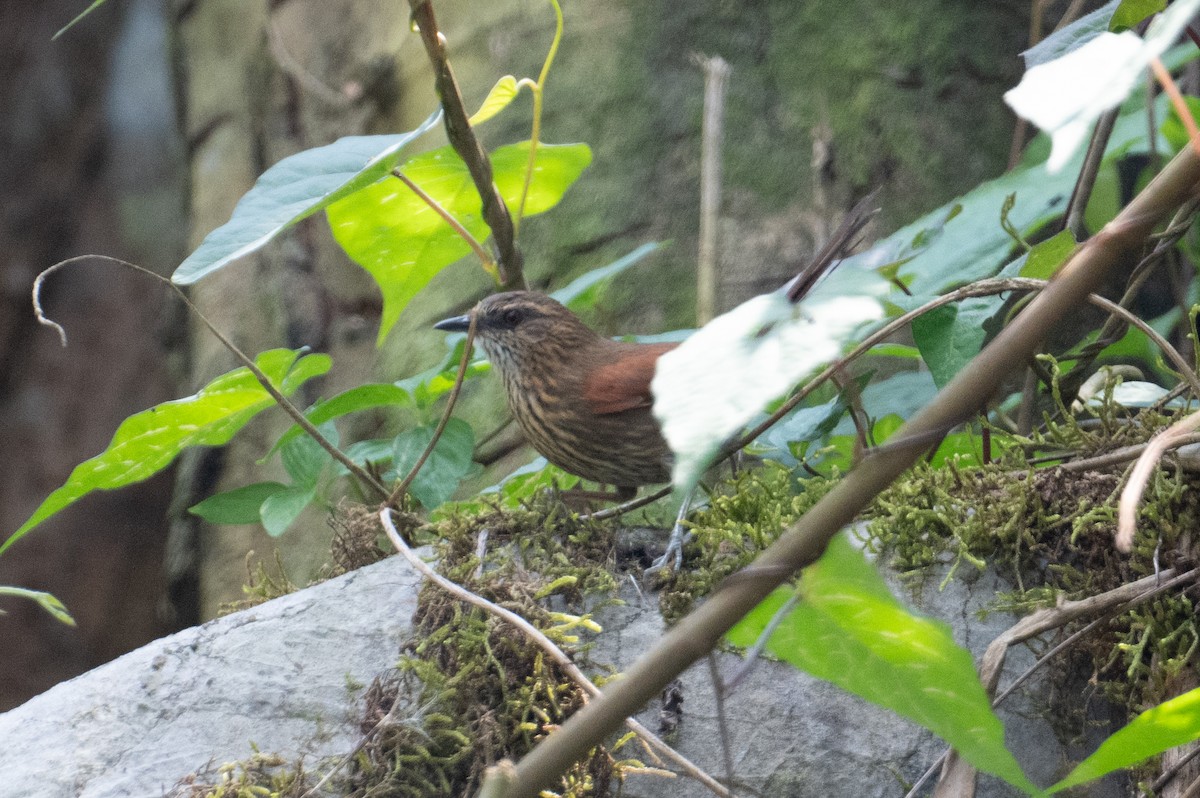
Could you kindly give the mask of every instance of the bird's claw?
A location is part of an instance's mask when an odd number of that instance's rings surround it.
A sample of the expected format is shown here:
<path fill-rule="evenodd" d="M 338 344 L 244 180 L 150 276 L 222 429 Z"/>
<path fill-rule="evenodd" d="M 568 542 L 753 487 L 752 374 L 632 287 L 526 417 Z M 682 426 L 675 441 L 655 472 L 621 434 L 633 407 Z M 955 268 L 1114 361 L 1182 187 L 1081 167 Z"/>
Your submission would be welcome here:
<path fill-rule="evenodd" d="M 645 572 L 646 576 L 654 575 L 667 569 L 668 563 L 672 566 L 671 570 L 676 573 L 681 570 L 683 562 L 683 546 L 690 542 L 693 537 L 692 533 L 684 528 L 681 522 L 677 522 L 673 528 L 666 549 L 662 555 L 656 559 Z"/>

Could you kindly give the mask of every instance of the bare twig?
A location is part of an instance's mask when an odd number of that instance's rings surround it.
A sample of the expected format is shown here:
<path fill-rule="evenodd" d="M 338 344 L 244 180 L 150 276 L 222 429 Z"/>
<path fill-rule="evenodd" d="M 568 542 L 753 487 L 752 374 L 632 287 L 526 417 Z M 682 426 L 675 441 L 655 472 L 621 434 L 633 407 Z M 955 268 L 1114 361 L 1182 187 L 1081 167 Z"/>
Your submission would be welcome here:
<path fill-rule="evenodd" d="M 491 163 L 475 135 L 446 52 L 446 38 L 439 31 L 431 0 L 409 0 L 413 22 L 417 27 L 434 71 L 435 88 L 445 111 L 444 123 L 449 141 L 466 165 L 482 201 L 482 215 L 491 230 L 498 252 L 498 272 L 501 285 L 506 290 L 527 288 L 523 272 L 523 259 L 516 244 L 512 217 L 493 180 Z"/>
<path fill-rule="evenodd" d="M 596 686 L 561 649 L 542 632 L 521 616 L 470 591 L 436 572 L 415 553 L 402 539 L 391 518 L 391 509 L 383 508 L 378 516 L 387 536 L 399 553 L 419 572 L 443 590 L 457 598 L 503 620 L 516 628 L 547 655 L 556 665 L 584 691 L 585 699 L 599 695 L 601 691 Z M 625 718 L 625 725 L 639 735 L 659 753 L 676 764 L 688 775 L 706 786 L 716 795 L 729 796 L 728 790 L 714 779 L 661 740 L 633 718 Z"/>
<path fill-rule="evenodd" d="M 1065 228 L 1071 232 L 1076 241 L 1082 241 L 1087 235 L 1084 219 L 1084 213 L 1093 190 L 1106 149 L 1120 111 L 1119 106 L 1102 114 L 1097 121 L 1078 177 L 1071 196 L 1065 216 Z"/>
<path fill-rule="evenodd" d="M 1155 58 L 1151 62 L 1150 66 L 1156 78 L 1169 97 L 1188 134 L 1190 145 L 1200 155 L 1200 132 L 1197 128 L 1197 124 L 1178 87 L 1168 71 L 1159 59 Z"/>
<path fill-rule="evenodd" d="M 1181 445 L 1183 440 L 1200 426 L 1200 412 L 1196 412 L 1175 423 L 1152 438 L 1138 459 L 1121 494 L 1118 511 L 1118 527 L 1115 539 L 1117 550 L 1128 554 L 1132 549 L 1136 525 L 1137 507 L 1146 485 L 1162 456 L 1168 449 Z"/>
<path fill-rule="evenodd" d="M 32 290 L 32 298 L 35 315 L 40 323 L 55 330 L 59 335 L 62 345 L 66 347 L 66 334 L 61 325 L 46 317 L 41 306 L 40 297 L 41 288 L 46 278 L 63 267 L 89 259 L 96 259 L 128 268 L 147 276 L 165 285 L 177 295 L 185 305 L 235 358 L 249 371 L 272 398 L 294 421 L 328 453 L 358 479 L 386 497 L 388 490 L 369 472 L 328 441 L 297 407 L 275 387 L 261 369 L 211 322 L 190 299 L 182 289 L 167 278 L 139 265 L 114 257 L 99 255 L 83 255 L 61 261 L 42 271 L 35 279 Z"/>
<path fill-rule="evenodd" d="M 465 341 L 463 353 L 453 386 L 447 397 L 447 404 L 430 440 L 425 449 L 408 473 L 389 495 L 385 505 L 393 508 L 404 495 L 436 446 L 450 418 L 463 382 L 470 360 L 477 321 L 477 314 L 472 311 Z"/>
<path fill-rule="evenodd" d="M 732 741 L 727 722 L 725 706 L 726 689 L 722 681 L 715 652 L 710 651 L 707 658 L 711 683 L 714 691 L 715 707 L 726 779 L 731 797 L 733 796 L 734 772 L 734 762 L 732 752 Z"/>
<path fill-rule="evenodd" d="M 391 174 L 402 182 L 435 212 L 467 243 L 489 273 L 494 274 L 497 268 L 492 257 L 478 240 L 445 208 L 406 175 L 398 167 L 392 170 Z"/>
<path fill-rule="evenodd" d="M 1172 767 L 1163 771 L 1155 780 L 1151 786 L 1154 795 L 1158 795 L 1160 792 L 1175 776 L 1198 756 L 1200 756 L 1200 747 L 1197 747 L 1174 763 Z"/>
<path fill-rule="evenodd" d="M 606 509 L 580 516 L 580 520 L 603 520 L 620 516 L 633 510 L 638 509 L 670 494 L 673 486 L 668 485 L 654 492 Z"/>
<path fill-rule="evenodd" d="M 1091 457 L 1067 461 L 1055 467 L 1061 471 L 1067 473 L 1079 473 L 1122 464 L 1138 459 L 1145 451 L 1150 444 L 1143 443 L 1124 447 Z M 1189 444 L 1200 443 L 1200 432 L 1175 438 L 1168 448 L 1178 448 Z M 1027 479 L 1030 475 L 1032 470 L 1020 470 L 1007 473 L 1008 478 L 1016 480 Z M 1059 459 L 1058 456 L 1050 459 Z"/>

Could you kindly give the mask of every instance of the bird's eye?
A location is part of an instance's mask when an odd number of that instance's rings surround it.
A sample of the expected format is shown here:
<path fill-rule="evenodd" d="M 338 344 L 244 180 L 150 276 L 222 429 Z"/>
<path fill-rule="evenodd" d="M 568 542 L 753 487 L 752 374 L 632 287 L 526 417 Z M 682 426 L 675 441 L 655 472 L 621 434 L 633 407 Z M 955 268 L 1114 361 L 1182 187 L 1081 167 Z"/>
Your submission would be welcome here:
<path fill-rule="evenodd" d="M 519 324 L 523 317 L 523 315 L 519 309 L 515 308 L 509 308 L 502 313 L 502 321 L 505 326 L 510 328 L 514 328 Z"/>

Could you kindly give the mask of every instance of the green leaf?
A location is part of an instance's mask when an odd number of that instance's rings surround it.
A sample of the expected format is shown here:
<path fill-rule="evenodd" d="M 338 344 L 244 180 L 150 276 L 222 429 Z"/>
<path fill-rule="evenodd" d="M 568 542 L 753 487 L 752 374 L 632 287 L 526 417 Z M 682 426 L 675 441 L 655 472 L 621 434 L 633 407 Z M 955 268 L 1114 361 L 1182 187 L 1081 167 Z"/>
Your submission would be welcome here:
<path fill-rule="evenodd" d="M 428 376 L 424 381 L 417 383 L 413 390 L 414 399 L 418 407 L 422 409 L 427 409 L 437 400 L 451 391 L 456 380 L 461 356 L 461 349 L 451 366 L 435 374 Z M 468 364 L 464 377 L 464 381 L 489 372 L 492 368 L 489 362 L 478 360 L 473 360 Z"/>
<path fill-rule="evenodd" d="M 913 320 L 912 325 L 913 338 L 923 357 L 938 388 L 943 388 L 980 350 L 986 335 L 984 326 L 999 309 L 999 304 L 991 297 L 965 299 L 960 303 L 942 306 Z"/>
<path fill-rule="evenodd" d="M 355 412 L 382 407 L 410 406 L 413 401 L 409 392 L 400 386 L 389 383 L 372 383 L 354 387 L 332 397 L 318 402 L 305 412 L 305 417 L 313 424 L 319 426 L 329 421 Z M 288 429 L 279 439 L 265 457 L 263 461 L 285 444 L 304 434 L 304 430 L 297 424 Z"/>
<path fill-rule="evenodd" d="M 1178 151 L 1189 143 L 1189 134 L 1173 104 L 1160 130 L 1174 151 Z M 1200 118 L 1200 98 L 1189 96 L 1184 96 L 1184 103 L 1194 119 Z"/>
<path fill-rule="evenodd" d="M 34 513 L 0 548 L 1 553 L 35 526 L 94 490 L 116 488 L 144 480 L 168 466 L 183 449 L 195 446 L 218 446 L 227 442 L 255 415 L 274 404 L 273 399 L 246 368 L 238 368 L 215 379 L 193 396 L 161 404 L 127 418 L 119 427 L 106 451 L 76 466 L 64 485 L 53 492 Z M 331 364 L 327 355 L 308 355 L 298 360 L 300 351 L 277 349 L 260 354 L 255 362 L 284 396 L 292 393 L 306 380 L 328 371 Z"/>
<path fill-rule="evenodd" d="M 1170 749 L 1200 739 L 1200 687 L 1141 713 L 1128 724 L 1105 740 L 1094 753 L 1082 762 L 1065 778 L 1047 790 L 1050 794 L 1095 779 L 1115 770 L 1128 767 Z"/>
<path fill-rule="evenodd" d="M 1122 187 L 1117 165 L 1111 162 L 1102 165 L 1097 174 L 1094 186 L 1085 211 L 1084 221 L 1086 228 L 1091 231 L 1098 231 L 1118 214 L 1122 204 Z"/>
<path fill-rule="evenodd" d="M 432 509 L 445 502 L 457 489 L 462 480 L 473 468 L 472 458 L 474 447 L 474 434 L 469 424 L 462 420 L 451 418 L 447 424 L 435 447 L 410 486 L 409 491 L 426 509 Z M 429 425 L 405 431 L 397 436 L 394 443 L 394 465 L 398 478 L 406 476 L 432 439 L 435 426 Z"/>
<path fill-rule="evenodd" d="M 940 468 L 948 461 L 956 461 L 965 465 L 974 466 L 981 464 L 981 449 L 979 436 L 968 431 L 949 433 L 944 439 L 929 462 L 934 469 Z M 993 457 L 997 452 L 998 441 L 993 437 L 992 448 Z"/>
<path fill-rule="evenodd" d="M 499 79 L 490 91 L 479 109 L 468 121 L 472 126 L 476 126 L 498 114 L 516 98 L 519 92 L 519 85 L 513 75 L 505 75 Z"/>
<path fill-rule="evenodd" d="M 1109 22 L 1118 5 L 1118 0 L 1112 0 L 1108 4 L 1055 31 L 1021 54 L 1028 69 L 1043 63 L 1055 60 L 1081 47 L 1109 29 Z"/>
<path fill-rule="evenodd" d="M 969 298 L 958 303 L 937 308 L 915 319 L 912 323 L 913 338 L 939 389 L 945 386 L 981 349 L 986 336 L 984 326 L 1004 307 L 1004 299 L 999 296 Z M 1002 277 L 1017 274 L 1023 277 L 1048 279 L 1075 251 L 1076 243 L 1072 234 L 1065 230 L 1034 246 L 1030 251 L 1006 265 L 1001 272 Z M 923 304 L 923 300 L 905 300 L 896 301 L 906 308 Z"/>
<path fill-rule="evenodd" d="M 382 181 L 329 206 L 327 213 L 334 237 L 350 257 L 372 275 L 384 295 L 378 343 L 382 343 L 411 299 L 443 268 L 471 252 L 468 244 L 427 204 L 397 180 Z M 477 239 L 483 240 L 490 231 L 481 216 L 481 202 L 467 168 L 451 147 L 444 147 L 409 159 L 400 169 Z M 587 145 L 542 145 L 538 147 L 534 175 L 525 207 L 526 216 L 542 213 L 555 205 L 592 160 Z M 494 181 L 504 199 L 512 206 L 519 200 L 529 153 L 529 142 L 501 147 L 491 155 Z"/>
<path fill-rule="evenodd" d="M 822 558 L 803 572 L 798 590 L 801 601 L 779 626 L 766 645 L 769 651 L 795 666 L 928 728 L 950 743 L 960 755 L 978 769 L 997 776 L 1027 792 L 1037 792 L 1004 744 L 1004 730 L 977 675 L 970 653 L 956 644 L 948 627 L 939 621 L 912 615 L 901 606 L 860 552 L 841 535 L 834 538 Z M 729 640 L 740 647 L 752 644 L 794 591 L 779 588 L 730 632 Z"/>
<path fill-rule="evenodd" d="M 315 487 L 322 471 L 333 460 L 332 455 L 328 452 L 310 435 L 304 434 L 290 441 L 281 448 L 281 460 L 285 469 L 296 485 L 309 488 Z M 332 422 L 327 422 L 318 428 L 325 439 L 337 446 L 339 442 L 338 432 Z"/>
<path fill-rule="evenodd" d="M 260 520 L 268 534 L 273 537 L 281 536 L 315 497 L 315 488 L 302 486 L 288 486 L 283 490 L 275 493 L 265 499 L 260 508 Z"/>
<path fill-rule="evenodd" d="M 1019 276 L 1036 279 L 1049 279 L 1074 252 L 1077 244 L 1072 233 L 1068 230 L 1063 230 L 1054 236 L 1037 244 L 1023 258 L 1023 263 L 1019 270 Z"/>
<path fill-rule="evenodd" d="M 380 438 L 359 441 L 352 444 L 344 450 L 347 456 L 355 463 L 365 466 L 369 464 L 386 465 L 392 462 L 394 446 L 394 438 Z M 334 473 L 338 476 L 346 476 L 349 472 L 344 465 L 337 463 L 334 467 Z M 394 472 L 384 474 L 384 482 L 390 481 L 395 478 Z"/>
<path fill-rule="evenodd" d="M 105 2 L 107 0 L 94 0 L 87 8 L 54 34 L 52 37 L 52 41 L 57 39 Z"/>
<path fill-rule="evenodd" d="M 770 428 L 758 439 L 758 443 L 778 452 L 786 453 L 798 460 L 805 455 L 814 441 L 819 441 L 829 434 L 840 419 L 845 414 L 847 407 L 840 393 L 825 403 L 795 409 Z M 786 463 L 788 458 L 772 457 Z"/>
<path fill-rule="evenodd" d="M 190 507 L 188 511 L 213 524 L 230 525 L 260 523 L 260 507 L 267 498 L 288 488 L 278 482 L 262 482 L 248 485 L 214 495 Z"/>
<path fill-rule="evenodd" d="M 889 342 L 877 345 L 871 348 L 870 353 L 873 356 L 886 357 L 898 357 L 896 358 L 920 360 L 920 352 L 916 347 L 907 345 Z"/>
<path fill-rule="evenodd" d="M 0 595 L 10 595 L 29 599 L 34 601 L 59 621 L 69 626 L 76 627 L 76 622 L 62 602 L 51 594 L 47 592 L 7 586 L 0 586 Z"/>
<path fill-rule="evenodd" d="M 401 150 L 436 124 L 442 115 L 439 109 L 414 130 L 404 134 L 345 137 L 329 145 L 303 151 L 283 159 L 267 170 L 237 204 L 229 222 L 208 234 L 197 249 L 189 255 L 173 274 L 172 281 L 180 285 L 191 284 L 237 259 L 258 250 L 282 231 L 314 213 L 388 176 L 398 161 Z"/>
<path fill-rule="evenodd" d="M 1147 18 L 1164 10 L 1167 4 L 1165 0 L 1121 0 L 1109 23 L 1108 30 L 1115 33 L 1120 31 L 1134 28 Z"/>

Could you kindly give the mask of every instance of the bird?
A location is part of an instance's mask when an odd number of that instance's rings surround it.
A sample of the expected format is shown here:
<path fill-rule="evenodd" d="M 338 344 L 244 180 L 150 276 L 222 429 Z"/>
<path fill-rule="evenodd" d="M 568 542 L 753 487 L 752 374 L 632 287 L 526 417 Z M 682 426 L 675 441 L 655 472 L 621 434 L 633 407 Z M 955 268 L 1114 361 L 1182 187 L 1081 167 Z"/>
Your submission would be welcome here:
<path fill-rule="evenodd" d="M 488 296 L 476 305 L 476 339 L 501 377 L 511 413 L 530 444 L 551 463 L 574 475 L 616 488 L 615 499 L 630 499 L 641 486 L 669 482 L 673 456 L 651 411 L 653 400 L 650 385 L 658 358 L 678 345 L 674 343 L 630 343 L 603 337 L 587 326 L 577 315 L 550 296 L 532 291 L 509 291 Z M 470 327 L 471 313 L 439 321 L 434 328 L 445 331 L 465 331 Z"/>
<path fill-rule="evenodd" d="M 659 358 L 680 344 L 676 343 L 633 343 L 609 339 L 593 331 L 574 313 L 549 295 L 531 291 L 508 291 L 484 297 L 471 312 L 436 322 L 436 330 L 466 332 L 475 317 L 475 337 L 503 381 L 510 411 L 530 444 L 551 463 L 574 475 L 615 488 L 617 501 L 631 498 L 640 486 L 670 482 L 673 455 L 652 412 L 651 384 Z M 858 203 L 807 265 L 780 290 L 792 303 L 801 301 L 821 279 L 840 263 L 842 254 L 853 247 L 857 235 L 877 212 L 869 208 L 876 196 L 874 192 Z M 694 485 L 686 494 L 666 551 L 647 572 L 661 570 L 671 559 L 679 569 L 686 536 L 681 523 L 690 505 Z"/>

